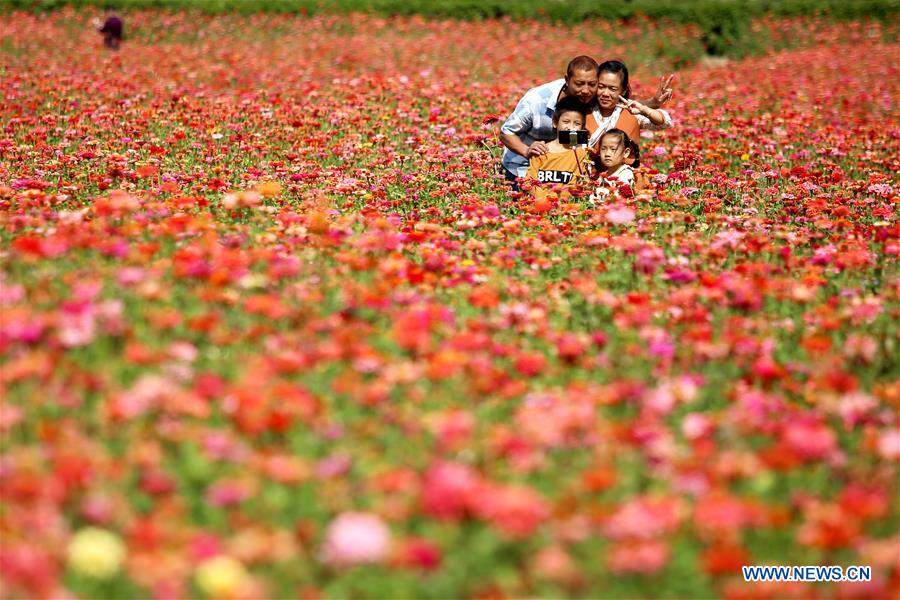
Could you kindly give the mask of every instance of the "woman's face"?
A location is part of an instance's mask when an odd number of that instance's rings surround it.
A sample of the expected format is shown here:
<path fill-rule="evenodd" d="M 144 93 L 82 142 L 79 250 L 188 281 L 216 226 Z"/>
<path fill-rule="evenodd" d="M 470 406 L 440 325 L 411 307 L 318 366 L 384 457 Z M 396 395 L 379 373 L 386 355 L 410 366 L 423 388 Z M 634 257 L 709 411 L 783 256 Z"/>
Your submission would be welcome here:
<path fill-rule="evenodd" d="M 597 97 L 599 105 L 603 109 L 614 109 L 624 91 L 622 85 L 622 75 L 618 73 L 602 72 L 599 76 L 597 91 Z"/>

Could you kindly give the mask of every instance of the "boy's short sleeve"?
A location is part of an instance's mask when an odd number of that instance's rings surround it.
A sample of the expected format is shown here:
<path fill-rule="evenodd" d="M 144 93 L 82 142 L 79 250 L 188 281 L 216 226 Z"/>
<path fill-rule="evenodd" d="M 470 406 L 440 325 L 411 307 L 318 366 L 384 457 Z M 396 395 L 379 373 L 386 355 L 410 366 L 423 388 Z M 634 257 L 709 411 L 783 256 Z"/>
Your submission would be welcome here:
<path fill-rule="evenodd" d="M 526 179 L 537 180 L 540 167 L 546 160 L 544 156 L 535 156 L 530 159 L 527 172 L 525 176 Z"/>

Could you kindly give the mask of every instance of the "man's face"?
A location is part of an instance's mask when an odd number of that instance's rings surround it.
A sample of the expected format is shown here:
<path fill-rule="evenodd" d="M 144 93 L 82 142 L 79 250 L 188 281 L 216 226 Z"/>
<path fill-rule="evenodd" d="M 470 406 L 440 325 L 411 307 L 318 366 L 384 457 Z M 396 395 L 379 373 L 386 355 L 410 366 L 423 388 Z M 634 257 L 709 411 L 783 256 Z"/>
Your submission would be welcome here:
<path fill-rule="evenodd" d="M 596 71 L 592 69 L 586 70 L 575 70 L 571 76 L 566 78 L 566 95 L 576 97 L 582 102 L 586 104 L 592 103 L 596 97 L 598 82 L 598 75 Z"/>
<path fill-rule="evenodd" d="M 561 113 L 555 125 L 558 131 L 576 131 L 584 128 L 584 117 L 581 113 L 574 111 L 567 111 L 562 113 Z"/>

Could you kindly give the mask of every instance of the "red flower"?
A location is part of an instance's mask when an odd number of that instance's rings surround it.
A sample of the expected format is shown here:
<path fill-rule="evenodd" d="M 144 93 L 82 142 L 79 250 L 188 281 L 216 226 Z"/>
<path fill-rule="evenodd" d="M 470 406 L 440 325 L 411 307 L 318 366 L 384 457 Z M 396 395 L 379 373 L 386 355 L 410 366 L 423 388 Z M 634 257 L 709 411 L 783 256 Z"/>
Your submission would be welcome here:
<path fill-rule="evenodd" d="M 547 361 L 543 354 L 536 352 L 528 352 L 518 356 L 514 362 L 515 370 L 525 377 L 534 377 L 541 374 L 547 368 Z"/>
<path fill-rule="evenodd" d="M 456 520 L 468 514 L 476 496 L 481 491 L 481 481 L 479 476 L 467 466 L 448 462 L 435 464 L 426 473 L 423 482 L 421 500 L 422 508 L 425 513 L 439 519 Z"/>

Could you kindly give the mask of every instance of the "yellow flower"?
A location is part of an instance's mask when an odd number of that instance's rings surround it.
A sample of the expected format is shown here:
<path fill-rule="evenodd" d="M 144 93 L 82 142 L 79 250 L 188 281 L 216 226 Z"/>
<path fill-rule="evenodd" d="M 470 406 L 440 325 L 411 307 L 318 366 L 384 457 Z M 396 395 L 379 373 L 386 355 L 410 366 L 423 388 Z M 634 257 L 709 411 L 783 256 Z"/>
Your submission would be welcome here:
<path fill-rule="evenodd" d="M 745 153 L 741 155 L 740 159 L 745 162 L 749 160 L 750 158 L 750 157 L 749 153 Z"/>
<path fill-rule="evenodd" d="M 262 183 L 257 186 L 257 190 L 263 197 L 267 198 L 271 198 L 276 196 L 280 194 L 282 190 L 282 186 L 278 182 L 272 181 L 268 181 Z"/>
<path fill-rule="evenodd" d="M 239 593 L 240 589 L 244 587 L 247 581 L 248 575 L 242 563 L 229 556 L 220 555 L 202 562 L 196 572 L 196 579 L 199 589 L 204 592 L 207 596 L 215 598 L 233 597 Z"/>
<path fill-rule="evenodd" d="M 71 568 L 81 574 L 97 579 L 110 579 L 119 571 L 126 555 L 125 545 L 117 535 L 106 530 L 94 527 L 87 527 L 77 532 L 73 537 L 68 546 L 68 563 Z"/>

